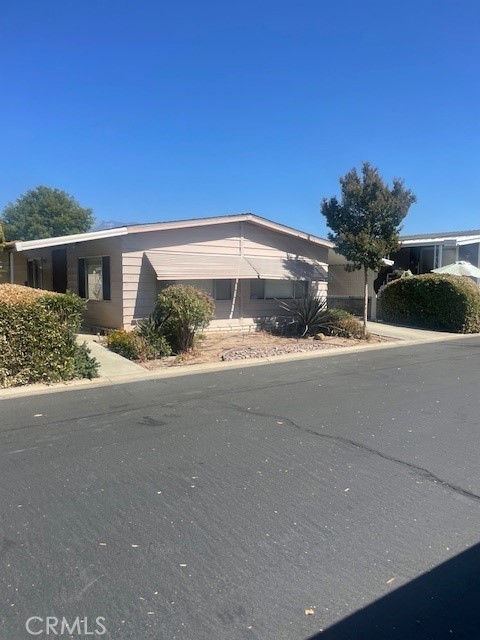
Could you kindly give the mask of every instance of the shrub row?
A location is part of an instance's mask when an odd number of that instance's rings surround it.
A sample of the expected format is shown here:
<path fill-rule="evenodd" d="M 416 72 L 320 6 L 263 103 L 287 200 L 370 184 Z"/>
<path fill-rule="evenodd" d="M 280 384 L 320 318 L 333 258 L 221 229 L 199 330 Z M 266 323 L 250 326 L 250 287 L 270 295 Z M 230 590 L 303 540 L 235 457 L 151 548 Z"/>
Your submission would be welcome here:
<path fill-rule="evenodd" d="M 86 346 L 79 346 L 75 340 L 80 326 L 84 301 L 72 293 L 58 294 L 11 284 L 1 284 L 0 289 L 0 386 L 6 387 L 38 382 L 57 382 L 79 377 L 93 377 L 97 375 L 98 365 L 94 359 L 89 356 Z"/>
<path fill-rule="evenodd" d="M 142 322 L 133 331 L 116 330 L 106 336 L 107 346 L 113 351 L 129 359 L 136 360 L 146 360 L 168 356 L 172 353 L 180 354 L 193 348 L 197 332 L 207 326 L 214 316 L 215 305 L 210 295 L 203 290 L 184 285 L 173 285 L 166 288 L 158 297 L 155 309 L 151 316 Z M 282 307 L 289 312 L 290 319 L 286 318 L 288 327 L 281 323 L 282 327 L 303 336 L 320 332 L 350 338 L 363 338 L 363 327 L 357 319 L 346 311 L 326 308 L 326 299 L 307 298 L 282 303 Z"/>
<path fill-rule="evenodd" d="M 388 321 L 439 330 L 462 333 L 475 333 L 480 331 L 480 291 L 477 285 L 467 277 L 435 274 L 426 274 L 396 280 L 388 284 L 382 291 L 380 299 L 383 319 Z"/>

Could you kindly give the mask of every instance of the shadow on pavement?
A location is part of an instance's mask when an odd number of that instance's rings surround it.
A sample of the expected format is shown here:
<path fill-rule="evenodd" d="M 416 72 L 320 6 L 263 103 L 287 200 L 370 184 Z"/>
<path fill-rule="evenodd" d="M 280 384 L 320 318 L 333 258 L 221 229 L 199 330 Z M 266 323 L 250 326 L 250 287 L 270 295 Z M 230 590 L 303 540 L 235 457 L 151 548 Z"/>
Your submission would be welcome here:
<path fill-rule="evenodd" d="M 480 543 L 440 565 L 318 634 L 308 640 L 445 640 L 473 640 L 480 639 Z"/>

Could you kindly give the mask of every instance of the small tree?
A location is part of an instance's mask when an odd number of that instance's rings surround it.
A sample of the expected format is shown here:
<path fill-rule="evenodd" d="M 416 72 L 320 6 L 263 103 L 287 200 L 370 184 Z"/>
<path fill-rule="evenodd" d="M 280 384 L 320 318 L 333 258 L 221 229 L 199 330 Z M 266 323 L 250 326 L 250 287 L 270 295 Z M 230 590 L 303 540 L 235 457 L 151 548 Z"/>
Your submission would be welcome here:
<path fill-rule="evenodd" d="M 184 352 L 193 348 L 196 333 L 207 326 L 213 318 L 215 313 L 215 305 L 213 299 L 206 291 L 187 285 L 170 285 L 159 294 L 154 312 L 152 317 L 159 331 L 165 336 L 175 352 Z"/>
<path fill-rule="evenodd" d="M 335 197 L 322 200 L 321 213 L 325 216 L 328 227 L 333 231 L 328 236 L 336 245 L 338 252 L 348 260 L 347 270 L 352 271 L 364 268 L 364 334 L 367 334 L 368 288 L 368 269 L 378 270 L 382 264 L 382 259 L 398 248 L 400 225 L 407 214 L 411 205 L 416 202 L 416 197 L 412 191 L 405 189 L 402 180 L 394 179 L 392 189 L 384 183 L 377 169 L 367 162 L 362 165 L 362 174 L 360 178 L 355 168 L 340 179 L 341 191 L 341 202 Z"/>
<path fill-rule="evenodd" d="M 33 189 L 28 191 L 17 199 L 15 203 L 10 203 L 4 208 L 1 219 L 7 240 L 32 240 L 86 232 L 93 225 L 92 209 L 83 208 L 72 196 L 63 191 L 42 186 Z"/>

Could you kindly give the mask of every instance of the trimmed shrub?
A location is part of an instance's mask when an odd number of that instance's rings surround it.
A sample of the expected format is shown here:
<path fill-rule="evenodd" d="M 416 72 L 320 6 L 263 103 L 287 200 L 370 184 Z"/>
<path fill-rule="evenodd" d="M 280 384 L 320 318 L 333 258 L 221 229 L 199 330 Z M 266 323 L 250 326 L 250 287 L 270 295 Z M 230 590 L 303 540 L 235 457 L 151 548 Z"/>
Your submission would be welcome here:
<path fill-rule="evenodd" d="M 187 285 L 170 285 L 159 294 L 152 317 L 159 332 L 164 335 L 175 353 L 182 353 L 193 348 L 195 337 L 198 331 L 204 329 L 214 317 L 215 311 L 215 303 L 211 296 L 203 290 Z"/>
<path fill-rule="evenodd" d="M 81 322 L 81 315 L 86 302 L 72 293 L 60 294 L 4 283 L 0 288 L 0 386 L 6 387 L 37 382 L 54 382 L 67 380 L 84 375 L 81 371 L 86 369 L 88 354 L 85 347 L 79 346 L 76 341 L 76 335 Z M 88 367 L 91 375 L 95 374 L 95 366 L 93 358 Z"/>
<path fill-rule="evenodd" d="M 332 308 L 329 311 L 328 323 L 324 328 L 331 335 L 347 338 L 360 339 L 369 338 L 369 334 L 364 335 L 364 328 L 362 322 L 356 317 L 347 311 L 342 309 Z"/>
<path fill-rule="evenodd" d="M 121 329 L 112 332 L 107 335 L 106 340 L 107 345 L 110 350 L 130 360 L 138 360 L 142 361 L 165 357 L 171 355 L 171 347 L 163 336 L 157 336 L 151 341 L 137 330 L 128 331 Z"/>
<path fill-rule="evenodd" d="M 475 333 L 480 331 L 480 291 L 477 285 L 467 277 L 435 274 L 426 274 L 396 280 L 388 284 L 382 291 L 380 299 L 383 319 L 387 321 L 439 330 L 462 333 Z"/>

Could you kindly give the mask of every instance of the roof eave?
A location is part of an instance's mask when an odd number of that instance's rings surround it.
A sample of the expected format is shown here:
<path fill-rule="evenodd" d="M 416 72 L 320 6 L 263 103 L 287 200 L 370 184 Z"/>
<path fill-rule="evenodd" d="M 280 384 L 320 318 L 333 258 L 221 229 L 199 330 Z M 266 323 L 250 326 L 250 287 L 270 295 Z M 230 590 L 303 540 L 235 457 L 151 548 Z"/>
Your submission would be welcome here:
<path fill-rule="evenodd" d="M 286 235 L 298 238 L 328 248 L 333 248 L 335 244 L 327 240 L 269 220 L 251 213 L 244 213 L 234 215 L 166 222 L 132 225 L 99 231 L 27 241 L 13 242 L 13 250 L 19 252 L 94 240 L 146 232 L 197 227 L 218 224 L 226 224 L 234 222 L 250 222 Z"/>
<path fill-rule="evenodd" d="M 71 244 L 78 242 L 83 242 L 100 239 L 111 238 L 126 235 L 128 232 L 127 227 L 120 227 L 120 228 L 77 234 L 28 241 L 13 242 L 13 247 L 15 251 L 19 252 L 57 246 Z"/>
<path fill-rule="evenodd" d="M 216 224 L 225 224 L 237 222 L 249 222 L 292 236 L 297 237 L 328 248 L 333 248 L 334 244 L 327 240 L 269 220 L 251 213 L 243 213 L 241 214 L 202 218 L 177 221 L 153 223 L 149 224 L 131 225 L 127 227 L 129 233 L 143 233 L 151 231 L 158 231 L 183 228 L 205 226 Z"/>

